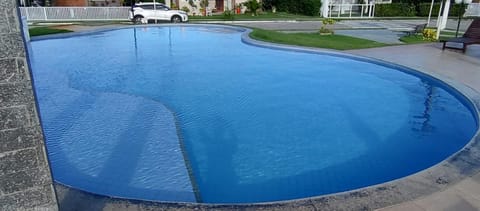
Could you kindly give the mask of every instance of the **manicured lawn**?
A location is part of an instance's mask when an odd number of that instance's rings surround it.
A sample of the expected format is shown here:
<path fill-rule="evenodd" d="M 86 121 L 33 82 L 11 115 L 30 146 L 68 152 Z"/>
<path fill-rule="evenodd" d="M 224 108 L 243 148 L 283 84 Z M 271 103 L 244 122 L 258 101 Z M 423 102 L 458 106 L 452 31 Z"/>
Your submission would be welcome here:
<path fill-rule="evenodd" d="M 424 40 L 422 35 L 420 34 L 416 34 L 418 35 L 405 36 L 400 38 L 399 40 L 407 44 L 415 44 L 433 42 L 431 41 Z M 455 32 L 442 31 L 440 34 L 439 40 L 447 40 L 451 38 L 455 37 Z M 460 32 L 458 36 L 461 37 L 463 34 L 463 32 Z"/>
<path fill-rule="evenodd" d="M 238 14 L 234 15 L 234 20 L 321 20 L 322 18 L 318 16 L 311 16 L 297 15 L 288 13 L 280 12 L 274 13 L 268 12 L 269 13 L 265 12 L 266 13 L 259 13 L 258 16 L 253 16 L 249 13 L 242 14 Z M 224 20 L 224 18 L 223 14 L 214 14 L 216 15 L 208 16 L 189 16 L 190 21 L 212 20 Z"/>
<path fill-rule="evenodd" d="M 73 32 L 70 30 L 62 29 L 58 29 L 47 27 L 33 27 L 35 28 L 30 28 L 29 31 L 30 36 L 36 36 L 52 34 L 63 33 Z"/>
<path fill-rule="evenodd" d="M 285 44 L 303 46 L 332 49 L 343 50 L 356 49 L 377 47 L 388 46 L 385 44 L 369 40 L 340 35 L 321 35 L 317 33 L 283 33 L 274 31 L 258 29 L 254 29 L 250 36 L 251 38 L 263 41 Z"/>

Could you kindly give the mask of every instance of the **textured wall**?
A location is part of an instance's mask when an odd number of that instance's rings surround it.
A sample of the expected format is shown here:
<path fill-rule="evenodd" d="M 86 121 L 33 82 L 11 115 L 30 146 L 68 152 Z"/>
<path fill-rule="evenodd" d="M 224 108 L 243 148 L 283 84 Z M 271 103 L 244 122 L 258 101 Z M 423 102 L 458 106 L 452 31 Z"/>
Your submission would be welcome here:
<path fill-rule="evenodd" d="M 43 208 L 47 210 L 56 210 L 57 206 L 45 152 L 42 132 L 40 126 L 33 94 L 29 70 L 26 60 L 26 55 L 23 41 L 21 37 L 21 29 L 16 7 L 16 0 L 0 0 L 0 210 L 19 210 L 35 208 Z"/>

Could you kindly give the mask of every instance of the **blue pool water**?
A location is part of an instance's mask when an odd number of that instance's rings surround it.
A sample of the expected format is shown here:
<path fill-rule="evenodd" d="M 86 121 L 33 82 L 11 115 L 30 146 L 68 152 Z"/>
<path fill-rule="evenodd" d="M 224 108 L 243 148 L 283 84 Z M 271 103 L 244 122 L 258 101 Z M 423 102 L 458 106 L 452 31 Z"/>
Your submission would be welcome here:
<path fill-rule="evenodd" d="M 178 201 L 220 203 L 240 203 L 274 201 L 300 198 L 345 191 L 381 183 L 409 175 L 434 165 L 459 150 L 471 139 L 477 128 L 477 123 L 468 102 L 446 86 L 434 80 L 406 73 L 388 66 L 332 55 L 303 53 L 255 47 L 241 42 L 242 32 L 230 28 L 177 26 L 167 27 L 129 28 L 67 38 L 35 41 L 31 42 L 31 60 L 34 80 L 54 178 L 58 182 L 90 192 L 118 197 L 163 201 Z"/>

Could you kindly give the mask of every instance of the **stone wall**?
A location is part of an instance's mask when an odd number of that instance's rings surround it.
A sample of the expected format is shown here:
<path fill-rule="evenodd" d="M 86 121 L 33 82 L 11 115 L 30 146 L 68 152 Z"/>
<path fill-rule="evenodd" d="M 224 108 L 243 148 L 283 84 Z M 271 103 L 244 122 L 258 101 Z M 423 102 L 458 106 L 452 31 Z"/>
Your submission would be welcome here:
<path fill-rule="evenodd" d="M 16 0 L 0 0 L 0 210 L 21 210 L 26 209 L 57 210 L 56 199 L 45 151 L 42 132 L 40 125 L 36 107 L 25 49 L 21 34 L 21 30 Z"/>

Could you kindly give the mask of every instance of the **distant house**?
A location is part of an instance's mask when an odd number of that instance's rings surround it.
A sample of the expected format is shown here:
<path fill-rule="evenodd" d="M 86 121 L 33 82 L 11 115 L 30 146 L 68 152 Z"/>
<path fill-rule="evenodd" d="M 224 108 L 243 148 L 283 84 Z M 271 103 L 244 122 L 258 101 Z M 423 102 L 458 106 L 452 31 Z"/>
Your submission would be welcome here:
<path fill-rule="evenodd" d="M 56 0 L 54 1 L 53 2 L 53 6 L 87 6 L 87 0 Z"/>
<path fill-rule="evenodd" d="M 121 6 L 121 0 L 53 0 L 53 6 L 99 6 Z"/>
<path fill-rule="evenodd" d="M 209 0 L 209 4 L 207 8 L 207 11 L 212 12 L 223 12 L 227 10 L 232 10 L 238 5 L 247 1 L 248 0 Z M 170 0 L 166 0 L 166 4 L 171 7 L 175 6 L 179 9 L 183 9 L 181 8 L 185 7 L 189 9 L 191 14 L 200 14 L 200 0 Z M 189 3 L 193 3 L 194 6 L 193 6 Z M 261 0 L 258 1 L 261 2 Z"/>

